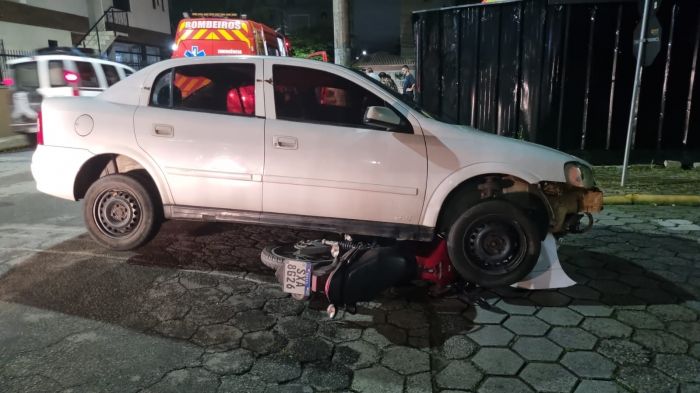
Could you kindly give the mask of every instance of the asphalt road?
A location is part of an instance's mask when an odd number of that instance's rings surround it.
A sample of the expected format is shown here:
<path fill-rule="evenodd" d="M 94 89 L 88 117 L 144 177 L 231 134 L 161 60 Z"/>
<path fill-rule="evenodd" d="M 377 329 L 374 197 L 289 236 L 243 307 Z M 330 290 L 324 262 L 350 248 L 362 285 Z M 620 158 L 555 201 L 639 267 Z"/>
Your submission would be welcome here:
<path fill-rule="evenodd" d="M 298 303 L 279 291 L 270 274 L 259 261 L 260 248 L 271 242 L 313 237 L 319 234 L 258 226 L 167 222 L 153 242 L 133 252 L 110 252 L 99 247 L 84 233 L 80 203 L 64 201 L 37 193 L 29 173 L 30 152 L 0 154 L 0 392 L 133 392 L 301 392 L 324 391 L 388 392 L 474 391 L 482 392 L 700 392 L 700 209 L 684 207 L 611 207 L 598 217 L 593 232 L 567 238 L 559 251 L 565 268 L 579 285 L 556 291 L 522 291 L 505 288 L 483 293 L 488 306 L 468 306 L 453 298 L 430 299 L 423 288 L 395 288 L 375 301 L 362 305 L 356 315 L 342 313 L 332 321 L 325 316 L 323 299 Z"/>

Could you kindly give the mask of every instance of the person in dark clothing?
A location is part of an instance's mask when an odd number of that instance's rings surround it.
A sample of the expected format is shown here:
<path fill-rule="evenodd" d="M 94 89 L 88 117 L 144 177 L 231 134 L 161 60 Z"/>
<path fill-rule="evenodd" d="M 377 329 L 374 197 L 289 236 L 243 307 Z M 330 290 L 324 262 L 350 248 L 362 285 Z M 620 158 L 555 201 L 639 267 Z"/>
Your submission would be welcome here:
<path fill-rule="evenodd" d="M 380 82 L 388 88 L 394 91 L 394 92 L 398 92 L 397 86 L 391 77 L 391 76 L 384 72 L 380 72 L 379 75 Z"/>
<path fill-rule="evenodd" d="M 402 73 L 404 74 L 403 89 L 403 95 L 406 101 L 413 101 L 415 97 L 414 95 L 416 82 L 415 78 L 411 73 L 409 67 L 406 65 L 402 65 Z"/>

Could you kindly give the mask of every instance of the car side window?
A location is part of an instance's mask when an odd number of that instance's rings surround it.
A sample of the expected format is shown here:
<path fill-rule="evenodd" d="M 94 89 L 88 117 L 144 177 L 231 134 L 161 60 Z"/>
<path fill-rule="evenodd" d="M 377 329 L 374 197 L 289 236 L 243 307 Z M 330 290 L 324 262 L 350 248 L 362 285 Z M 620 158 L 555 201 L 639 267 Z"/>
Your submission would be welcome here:
<path fill-rule="evenodd" d="M 278 65 L 273 65 L 273 72 L 276 114 L 278 119 L 285 120 L 330 124 L 358 128 L 382 129 L 364 123 L 364 114 L 369 106 L 385 106 L 391 108 L 386 102 L 369 91 L 353 82 L 328 72 L 302 67 Z M 402 115 L 397 113 L 402 120 L 409 124 Z"/>
<path fill-rule="evenodd" d="M 108 86 L 111 86 L 116 83 L 120 81 L 120 78 L 117 70 L 115 66 L 104 64 L 102 64 L 103 71 L 105 75 L 107 82 Z"/>
<path fill-rule="evenodd" d="M 49 79 L 51 87 L 60 87 L 67 86 L 67 83 L 64 72 L 63 60 L 51 60 L 48 62 L 49 72 Z"/>
<path fill-rule="evenodd" d="M 255 116 L 255 64 L 202 64 L 197 65 L 178 67 L 174 70 L 173 85 L 173 108 L 178 109 L 231 114 L 249 116 Z"/>
<path fill-rule="evenodd" d="M 152 106 L 165 107 L 175 109 L 249 116 L 255 116 L 255 64 L 201 64 L 180 67 L 164 72 L 157 77 L 153 85 L 150 102 Z"/>
<path fill-rule="evenodd" d="M 76 61 L 76 64 L 80 78 L 79 81 L 79 86 L 89 88 L 99 88 L 99 81 L 95 70 L 92 64 L 88 62 Z"/>

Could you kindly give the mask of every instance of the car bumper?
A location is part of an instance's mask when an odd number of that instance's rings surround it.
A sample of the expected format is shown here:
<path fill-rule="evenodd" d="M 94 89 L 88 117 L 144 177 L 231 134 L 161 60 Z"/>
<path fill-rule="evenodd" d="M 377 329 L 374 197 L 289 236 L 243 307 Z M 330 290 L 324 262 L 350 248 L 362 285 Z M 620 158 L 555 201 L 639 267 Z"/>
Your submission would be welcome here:
<path fill-rule="evenodd" d="M 93 154 L 86 150 L 52 146 L 38 145 L 32 157 L 31 169 L 32 175 L 36 182 L 38 191 L 64 199 L 75 200 L 74 186 L 75 180 L 80 170 L 84 164 Z"/>
<path fill-rule="evenodd" d="M 583 232 L 589 229 L 592 225 L 591 214 L 599 212 L 603 210 L 603 194 L 601 190 L 596 187 L 588 188 L 581 188 L 562 183 L 543 183 L 542 189 L 551 209 L 550 214 L 550 232 L 556 235 L 563 235 L 570 232 Z M 580 221 L 584 216 L 588 216 L 589 222 L 587 226 L 582 227 Z"/>

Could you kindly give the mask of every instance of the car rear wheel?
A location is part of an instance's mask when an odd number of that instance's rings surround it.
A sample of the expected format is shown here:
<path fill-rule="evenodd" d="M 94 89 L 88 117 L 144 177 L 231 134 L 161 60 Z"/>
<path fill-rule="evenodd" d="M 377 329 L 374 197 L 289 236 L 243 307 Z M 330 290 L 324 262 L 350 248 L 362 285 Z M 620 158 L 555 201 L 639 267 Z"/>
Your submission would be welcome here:
<path fill-rule="evenodd" d="M 104 176 L 92 184 L 85 195 L 84 212 L 85 223 L 92 238 L 105 247 L 115 250 L 131 250 L 144 244 L 154 236 L 160 226 L 160 218 L 152 195 L 142 183 L 135 178 L 124 174 Z"/>
<path fill-rule="evenodd" d="M 536 226 L 519 208 L 505 201 L 497 200 L 489 200 L 475 205 L 462 213 L 450 228 L 447 239 L 448 253 L 455 268 L 465 280 L 486 287 L 510 285 L 521 280 L 534 268 L 540 254 L 541 240 Z"/>

